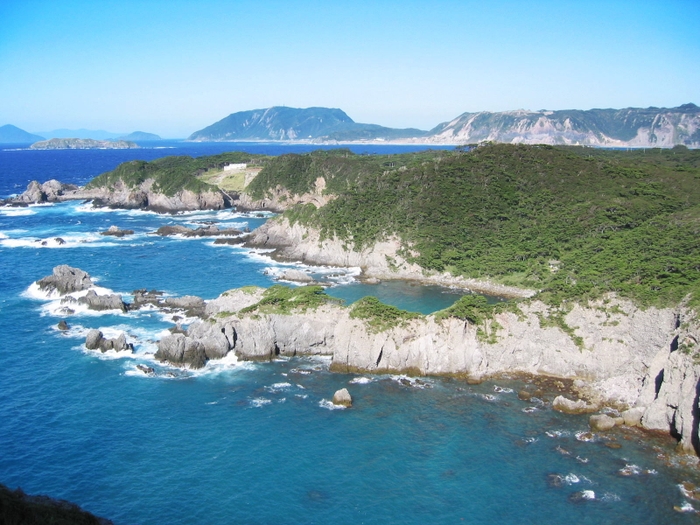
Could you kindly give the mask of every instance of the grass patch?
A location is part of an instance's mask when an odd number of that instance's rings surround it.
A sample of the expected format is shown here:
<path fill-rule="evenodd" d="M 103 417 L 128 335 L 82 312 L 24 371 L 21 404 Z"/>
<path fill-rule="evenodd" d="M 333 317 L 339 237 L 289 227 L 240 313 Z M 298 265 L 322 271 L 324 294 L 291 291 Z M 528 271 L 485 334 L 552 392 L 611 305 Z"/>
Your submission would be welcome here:
<path fill-rule="evenodd" d="M 323 287 L 319 286 L 313 286 L 291 287 L 277 284 L 269 288 L 263 293 L 263 297 L 259 302 L 240 310 L 240 314 L 255 312 L 269 314 L 290 314 L 294 312 L 312 310 L 328 303 L 341 304 L 342 300 L 330 297 L 324 291 Z"/>
<path fill-rule="evenodd" d="M 423 318 L 421 314 L 406 311 L 393 306 L 384 304 L 375 297 L 371 296 L 367 296 L 355 302 L 351 307 L 350 317 L 354 319 L 359 319 L 364 320 L 374 333 L 388 330 L 395 327 L 403 325 L 410 320 L 414 319 Z"/>

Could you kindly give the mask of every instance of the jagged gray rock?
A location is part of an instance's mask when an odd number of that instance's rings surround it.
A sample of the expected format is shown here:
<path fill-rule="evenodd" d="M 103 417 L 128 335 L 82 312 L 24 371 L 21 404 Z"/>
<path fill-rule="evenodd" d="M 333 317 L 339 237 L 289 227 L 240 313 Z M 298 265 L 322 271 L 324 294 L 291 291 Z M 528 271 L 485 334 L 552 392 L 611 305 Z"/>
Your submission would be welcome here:
<path fill-rule="evenodd" d="M 65 265 L 54 267 L 52 275 L 43 278 L 36 282 L 40 290 L 51 293 L 56 292 L 62 295 L 79 291 L 86 290 L 94 285 L 89 275 L 82 270 Z"/>
<path fill-rule="evenodd" d="M 106 339 L 100 330 L 92 329 L 87 334 L 85 343 L 85 347 L 90 350 L 95 350 L 99 349 L 103 353 L 109 350 L 114 350 L 118 352 L 123 351 L 133 351 L 133 345 L 126 342 L 126 337 L 124 333 L 122 333 L 115 339 Z"/>
<path fill-rule="evenodd" d="M 100 311 L 105 310 L 119 310 L 125 313 L 128 309 L 127 305 L 123 302 L 121 295 L 115 294 L 98 295 L 94 290 L 89 290 L 86 295 L 77 299 L 77 304 L 85 304 L 91 309 Z M 70 298 L 64 298 L 63 302 Z"/>
<path fill-rule="evenodd" d="M 66 194 L 76 190 L 77 186 L 70 184 L 64 184 L 54 179 L 41 184 L 37 181 L 31 181 L 28 185 L 27 189 L 21 194 L 13 199 L 8 199 L 7 203 L 24 205 L 29 204 L 34 204 L 59 201 Z"/>
<path fill-rule="evenodd" d="M 155 355 L 156 359 L 180 366 L 188 366 L 192 369 L 199 369 L 205 366 L 207 359 L 205 349 L 201 342 L 181 334 L 174 334 L 163 337 L 158 343 L 158 349 Z"/>

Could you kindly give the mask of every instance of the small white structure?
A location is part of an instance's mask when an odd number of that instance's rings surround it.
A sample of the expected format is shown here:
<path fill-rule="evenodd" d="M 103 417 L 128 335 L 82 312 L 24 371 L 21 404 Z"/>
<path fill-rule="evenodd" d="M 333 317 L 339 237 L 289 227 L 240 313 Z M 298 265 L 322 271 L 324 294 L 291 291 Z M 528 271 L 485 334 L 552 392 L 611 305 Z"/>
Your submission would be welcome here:
<path fill-rule="evenodd" d="M 246 163 L 235 163 L 233 164 L 229 164 L 224 166 L 223 170 L 226 171 L 237 171 L 246 169 L 247 165 Z"/>

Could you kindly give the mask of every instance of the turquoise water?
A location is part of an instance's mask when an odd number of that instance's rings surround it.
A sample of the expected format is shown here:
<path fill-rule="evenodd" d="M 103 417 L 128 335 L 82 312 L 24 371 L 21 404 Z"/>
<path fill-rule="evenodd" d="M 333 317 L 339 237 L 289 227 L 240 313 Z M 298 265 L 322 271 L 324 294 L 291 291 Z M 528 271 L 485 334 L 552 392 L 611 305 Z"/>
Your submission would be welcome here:
<path fill-rule="evenodd" d="M 510 524 L 569 523 L 694 523 L 698 518 L 672 509 L 687 503 L 676 484 L 696 478 L 695 472 L 666 465 L 673 440 L 627 429 L 589 442 L 577 439 L 587 428 L 587 417 L 558 415 L 545 403 L 520 401 L 515 394 L 523 385 L 511 379 L 477 385 L 451 380 L 330 374 L 325 359 L 293 359 L 261 364 L 213 362 L 197 373 L 167 368 L 153 361 L 154 342 L 172 322 L 156 310 L 123 314 L 82 312 L 67 318 L 70 328 L 66 334 L 56 330 L 58 302 L 34 296 L 29 286 L 61 263 L 86 269 L 105 288 L 127 294 L 138 288 L 160 289 L 176 295 L 195 294 L 209 299 L 228 289 L 250 284 L 269 286 L 282 266 L 265 255 L 200 239 L 163 238 L 150 235 L 160 224 L 175 223 L 194 226 L 203 220 L 216 220 L 223 225 L 254 228 L 266 219 L 229 211 L 163 216 L 144 212 L 94 211 L 80 203 L 19 209 L 0 209 L 0 464 L 0 482 L 33 493 L 46 493 L 73 501 L 120 524 L 207 523 L 213 524 L 504 523 Z M 351 301 L 366 292 L 410 310 L 431 311 L 449 305 L 457 296 L 448 290 L 397 283 L 353 285 L 341 274 L 329 292 Z M 101 354 L 84 350 L 82 343 L 89 328 L 99 328 L 109 334 L 124 331 L 135 346 L 134 355 Z M 348 387 L 356 402 L 350 410 L 331 410 L 327 399 L 340 387 Z M 135 236 L 116 239 L 97 235 L 112 224 L 136 230 Z M 147 377 L 135 368 L 141 363 L 157 368 L 157 377 Z M 592 490 L 593 499 L 573 502 L 571 495 Z M 11 194 L 13 181 L 4 177 L 0 190 Z M 0 150 L 0 166 L 13 163 Z M 57 247 L 50 241 L 58 235 L 67 243 Z M 338 273 L 336 269 L 320 269 L 325 276 Z M 17 174 L 32 170 L 14 165 Z M 621 448 L 607 448 L 612 438 Z"/>

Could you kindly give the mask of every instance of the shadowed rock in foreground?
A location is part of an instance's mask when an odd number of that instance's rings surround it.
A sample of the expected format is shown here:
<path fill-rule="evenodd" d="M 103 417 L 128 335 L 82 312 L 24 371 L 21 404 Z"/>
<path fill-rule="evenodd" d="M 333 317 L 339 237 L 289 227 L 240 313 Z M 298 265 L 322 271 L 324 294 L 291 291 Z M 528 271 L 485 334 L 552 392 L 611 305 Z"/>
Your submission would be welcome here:
<path fill-rule="evenodd" d="M 98 517 L 82 509 L 77 505 L 67 501 L 55 499 L 44 495 L 31 496 L 26 494 L 19 488 L 13 491 L 0 483 L 0 524 L 9 525 L 113 525 L 112 521 Z"/>

